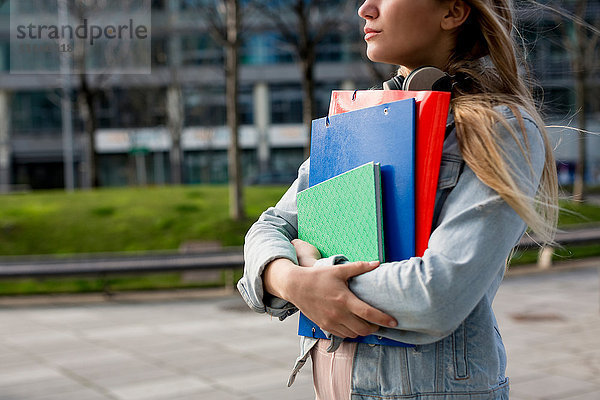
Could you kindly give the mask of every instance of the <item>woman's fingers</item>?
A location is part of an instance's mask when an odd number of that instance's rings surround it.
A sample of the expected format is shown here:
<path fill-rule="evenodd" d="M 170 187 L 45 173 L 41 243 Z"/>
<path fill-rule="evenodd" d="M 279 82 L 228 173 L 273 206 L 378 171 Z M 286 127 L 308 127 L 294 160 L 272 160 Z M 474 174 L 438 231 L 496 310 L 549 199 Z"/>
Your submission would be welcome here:
<path fill-rule="evenodd" d="M 380 326 L 395 327 L 397 326 L 397 322 L 394 318 L 364 302 L 353 294 L 347 297 L 347 305 L 349 310 L 354 314 L 364 320 Z M 381 264 L 376 261 L 372 262 L 354 262 L 336 266 L 344 279 L 347 280 L 353 277 L 373 270 Z"/>
<path fill-rule="evenodd" d="M 364 302 L 354 295 L 353 295 L 348 298 L 348 310 L 358 317 L 375 325 L 384 326 L 393 328 L 397 326 L 397 322 L 394 318 Z"/>
<path fill-rule="evenodd" d="M 378 330 L 379 326 L 393 327 L 397 325 L 395 320 L 390 316 L 362 301 L 353 294 L 348 287 L 347 281 L 350 278 L 372 270 L 377 267 L 379 263 L 358 262 L 340 265 L 309 268 L 298 268 L 291 271 L 294 275 L 293 284 L 287 288 L 287 299 L 297 306 L 305 315 L 323 329 L 341 337 L 347 337 L 366 336 Z"/>
<path fill-rule="evenodd" d="M 298 258 L 299 265 L 304 266 L 312 266 L 317 260 L 321 258 L 321 254 L 317 248 L 309 243 L 299 239 L 295 239 L 291 242 L 294 247 Z"/>
<path fill-rule="evenodd" d="M 351 314 L 347 314 L 344 318 L 340 318 L 330 324 L 320 327 L 324 330 L 331 333 L 336 336 L 344 338 L 354 338 L 358 336 L 366 336 L 375 333 L 379 328 L 379 326 L 369 323 Z"/>
<path fill-rule="evenodd" d="M 330 330 L 324 329 L 328 332 L 338 337 L 342 338 L 353 337 L 351 338 L 356 337 L 356 336 L 353 331 L 344 325 L 340 324 Z"/>
<path fill-rule="evenodd" d="M 341 277 L 347 280 L 355 276 L 363 274 L 371 271 L 378 267 L 381 264 L 377 261 L 367 262 L 361 261 L 359 262 L 353 262 L 344 264 L 340 264 L 335 266 L 337 270 Z"/>
<path fill-rule="evenodd" d="M 368 322 L 361 318 L 352 315 L 346 322 L 346 327 L 352 332 L 352 336 L 347 336 L 350 337 L 363 336 L 367 336 L 372 334 L 378 331 L 379 326 Z"/>
<path fill-rule="evenodd" d="M 323 304 L 324 309 L 320 315 L 316 315 L 314 320 L 309 314 L 310 318 L 326 331 L 331 332 L 341 337 L 347 337 L 366 336 L 375 333 L 381 326 L 392 327 L 398 326 L 394 318 L 362 301 L 348 290 L 343 300 L 337 299 Z"/>

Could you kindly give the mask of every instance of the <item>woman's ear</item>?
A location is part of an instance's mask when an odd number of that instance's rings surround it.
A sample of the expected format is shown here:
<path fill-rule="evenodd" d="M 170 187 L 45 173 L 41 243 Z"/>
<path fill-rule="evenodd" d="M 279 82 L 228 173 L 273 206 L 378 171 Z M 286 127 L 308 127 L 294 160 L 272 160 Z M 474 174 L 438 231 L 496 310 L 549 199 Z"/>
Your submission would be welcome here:
<path fill-rule="evenodd" d="M 442 29 L 447 30 L 452 30 L 462 25 L 467 19 L 470 13 L 471 9 L 470 5 L 463 0 L 451 0 L 447 2 L 448 6 L 446 15 L 442 18 L 441 25 Z"/>

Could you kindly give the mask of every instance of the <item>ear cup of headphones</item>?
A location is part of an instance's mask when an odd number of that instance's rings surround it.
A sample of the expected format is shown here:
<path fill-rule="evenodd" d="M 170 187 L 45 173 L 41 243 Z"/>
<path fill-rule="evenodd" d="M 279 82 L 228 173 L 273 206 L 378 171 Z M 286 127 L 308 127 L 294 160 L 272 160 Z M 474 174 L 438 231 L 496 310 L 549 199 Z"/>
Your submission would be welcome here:
<path fill-rule="evenodd" d="M 438 68 L 429 66 L 423 66 L 425 67 L 420 67 L 412 71 L 406 78 L 403 83 L 403 90 L 417 91 L 422 90 L 435 90 L 450 91 L 452 84 L 450 76 Z"/>
<path fill-rule="evenodd" d="M 396 76 L 395 76 L 391 79 L 383 83 L 383 89 L 386 90 L 403 90 L 403 84 L 405 80 L 404 76 L 398 75 Z"/>
<path fill-rule="evenodd" d="M 425 90 L 442 91 L 451 92 L 453 83 L 451 78 L 448 74 L 435 67 L 425 66 L 414 70 L 405 78 L 399 75 L 383 83 L 383 90 L 405 90 L 416 91 Z"/>

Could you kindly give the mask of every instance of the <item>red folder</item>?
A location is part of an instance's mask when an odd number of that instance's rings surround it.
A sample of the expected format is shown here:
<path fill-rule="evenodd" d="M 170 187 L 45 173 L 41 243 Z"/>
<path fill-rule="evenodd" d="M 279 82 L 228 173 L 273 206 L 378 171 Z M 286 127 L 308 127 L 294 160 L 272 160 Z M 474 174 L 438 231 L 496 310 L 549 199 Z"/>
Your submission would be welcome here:
<path fill-rule="evenodd" d="M 421 91 L 381 90 L 366 90 L 362 91 L 333 91 L 328 115 L 333 115 L 414 97 L 416 104 L 416 108 L 415 179 L 415 230 L 416 248 L 414 253 L 418 256 L 422 256 L 427 247 L 431 230 L 440 165 L 450 100 L 450 93 L 444 92 Z"/>

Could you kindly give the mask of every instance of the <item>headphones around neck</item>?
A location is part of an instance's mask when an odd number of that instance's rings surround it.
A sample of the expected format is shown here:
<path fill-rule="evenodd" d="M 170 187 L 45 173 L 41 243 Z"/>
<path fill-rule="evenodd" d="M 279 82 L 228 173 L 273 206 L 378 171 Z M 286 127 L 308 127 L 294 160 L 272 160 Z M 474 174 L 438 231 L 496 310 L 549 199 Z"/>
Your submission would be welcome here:
<path fill-rule="evenodd" d="M 453 83 L 452 77 L 443 71 L 435 67 L 429 66 L 423 66 L 414 70 L 406 77 L 398 75 L 383 83 L 383 90 L 402 90 L 413 91 L 428 90 L 450 92 L 452 91 Z"/>

